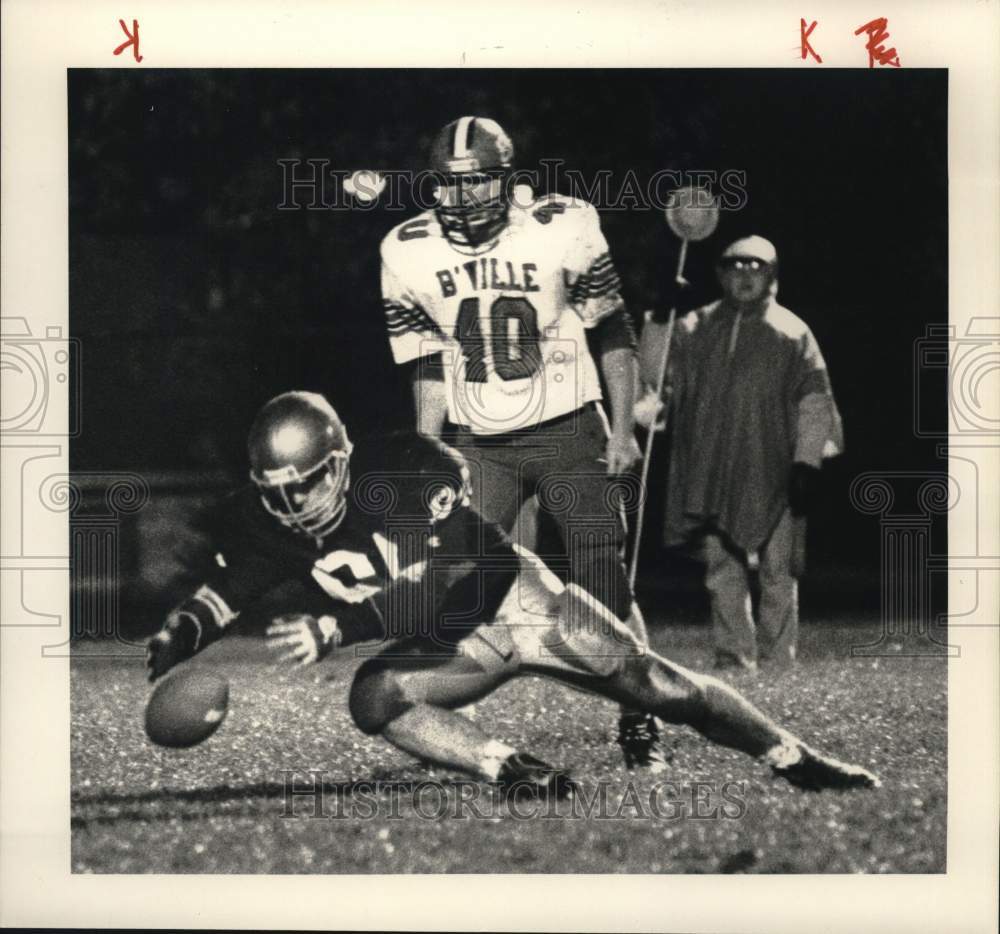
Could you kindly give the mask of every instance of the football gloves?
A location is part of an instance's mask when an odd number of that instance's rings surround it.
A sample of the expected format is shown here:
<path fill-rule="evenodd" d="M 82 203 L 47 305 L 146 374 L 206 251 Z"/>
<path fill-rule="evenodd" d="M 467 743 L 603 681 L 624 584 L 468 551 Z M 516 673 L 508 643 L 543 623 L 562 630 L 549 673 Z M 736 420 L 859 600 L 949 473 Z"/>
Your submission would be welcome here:
<path fill-rule="evenodd" d="M 162 629 L 147 643 L 145 663 L 150 683 L 155 681 L 181 662 L 191 657 L 196 653 L 202 624 L 192 612 L 176 610 L 169 614 Z"/>
<path fill-rule="evenodd" d="M 267 629 L 268 644 L 271 649 L 280 653 L 279 662 L 294 662 L 298 667 L 316 662 L 330 654 L 343 640 L 343 635 L 334 616 L 326 615 L 317 618 L 308 614 L 296 614 L 277 617 Z"/>
<path fill-rule="evenodd" d="M 820 473 L 819 469 L 803 462 L 794 462 L 792 466 L 789 480 L 788 499 L 790 509 L 793 516 L 798 517 L 808 516 L 817 495 L 818 482 Z"/>

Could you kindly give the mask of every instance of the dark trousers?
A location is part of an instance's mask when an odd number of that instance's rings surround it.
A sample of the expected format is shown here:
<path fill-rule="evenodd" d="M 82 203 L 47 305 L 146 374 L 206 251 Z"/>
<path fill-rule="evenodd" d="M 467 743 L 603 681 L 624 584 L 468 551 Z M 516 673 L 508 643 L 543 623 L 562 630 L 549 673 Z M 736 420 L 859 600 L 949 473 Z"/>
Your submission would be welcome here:
<path fill-rule="evenodd" d="M 480 436 L 460 428 L 453 444 L 467 457 L 473 476 L 473 504 L 484 516 L 511 533 L 521 507 L 530 496 L 537 496 L 539 511 L 539 555 L 562 579 L 579 585 L 609 607 L 622 621 L 629 617 L 632 600 L 622 559 L 625 533 L 621 499 L 629 499 L 629 481 L 608 476 L 606 462 L 607 422 L 598 405 L 592 403 L 577 411 L 530 429 L 499 435 Z"/>

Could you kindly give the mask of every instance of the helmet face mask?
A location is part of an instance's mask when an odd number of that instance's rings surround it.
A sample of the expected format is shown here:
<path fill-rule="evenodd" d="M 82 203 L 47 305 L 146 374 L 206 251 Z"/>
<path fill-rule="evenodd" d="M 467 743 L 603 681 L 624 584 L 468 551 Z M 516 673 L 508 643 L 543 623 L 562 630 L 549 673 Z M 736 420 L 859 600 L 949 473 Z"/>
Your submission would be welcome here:
<path fill-rule="evenodd" d="M 347 507 L 346 495 L 349 485 L 349 467 L 348 454 L 334 451 L 309 477 L 299 481 L 291 481 L 270 485 L 254 477 L 265 509 L 287 527 L 312 537 L 321 537 L 336 528 L 342 519 Z"/>
<path fill-rule="evenodd" d="M 509 195 L 513 146 L 504 130 L 492 119 L 467 116 L 451 122 L 438 134 L 431 148 L 431 168 L 441 179 L 435 213 L 444 235 L 453 246 L 462 251 L 479 251 L 491 245 L 503 231 L 508 221 L 510 205 Z"/>
<path fill-rule="evenodd" d="M 504 170 L 485 173 L 466 173 L 447 176 L 438 191 L 439 204 L 435 212 L 444 234 L 455 246 L 476 248 L 483 246 L 495 240 L 507 225 L 510 204 L 507 192 L 509 175 Z"/>
<path fill-rule="evenodd" d="M 251 430 L 248 444 L 251 467 L 251 478 L 259 491 L 262 504 L 269 513 L 293 531 L 319 539 L 335 529 L 343 519 L 347 506 L 346 496 L 349 486 L 349 460 L 352 448 L 343 425 L 329 403 L 320 395 L 293 391 L 272 399 L 259 413 Z"/>

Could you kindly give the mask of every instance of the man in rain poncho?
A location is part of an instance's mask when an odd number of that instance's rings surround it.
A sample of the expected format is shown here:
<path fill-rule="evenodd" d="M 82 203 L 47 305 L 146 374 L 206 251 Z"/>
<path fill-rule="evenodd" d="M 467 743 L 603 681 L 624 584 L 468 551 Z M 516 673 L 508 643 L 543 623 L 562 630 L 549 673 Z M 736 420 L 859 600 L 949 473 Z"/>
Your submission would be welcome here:
<path fill-rule="evenodd" d="M 668 382 L 671 389 L 673 438 L 665 522 L 665 542 L 670 545 L 700 540 L 711 604 L 716 660 L 718 665 L 755 668 L 758 657 L 788 664 L 795 660 L 798 626 L 797 574 L 801 573 L 805 516 L 822 460 L 842 452 L 842 427 L 821 352 L 807 324 L 777 302 L 777 254 L 772 243 L 754 235 L 734 242 L 722 253 L 717 270 L 724 297 L 678 319 L 670 351 Z M 648 320 L 639 354 L 642 378 L 647 387 L 656 385 L 664 347 L 665 327 Z M 761 592 L 758 626 L 754 624 L 748 574 L 758 568 Z"/>

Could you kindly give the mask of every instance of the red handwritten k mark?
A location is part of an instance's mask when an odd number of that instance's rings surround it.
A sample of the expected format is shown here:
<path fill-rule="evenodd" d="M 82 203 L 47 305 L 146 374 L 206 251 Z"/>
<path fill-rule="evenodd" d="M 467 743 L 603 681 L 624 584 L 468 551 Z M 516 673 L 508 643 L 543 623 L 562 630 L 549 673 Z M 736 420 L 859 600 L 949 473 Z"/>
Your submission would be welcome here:
<path fill-rule="evenodd" d="M 859 35 L 863 32 L 867 32 L 869 37 L 866 47 L 869 54 L 869 68 L 873 68 L 876 61 L 881 65 L 890 65 L 894 67 L 901 67 L 896 48 L 885 49 L 883 44 L 889 36 L 887 29 L 887 18 L 880 17 L 858 28 L 854 34 Z"/>
<path fill-rule="evenodd" d="M 801 57 L 804 61 L 807 57 L 807 53 L 812 55 L 818 63 L 822 63 L 822 59 L 815 51 L 812 47 L 808 38 L 819 22 L 814 20 L 807 28 L 805 19 L 800 19 L 800 31 Z"/>
<path fill-rule="evenodd" d="M 132 24 L 132 32 L 130 33 L 126 25 L 125 21 L 120 19 L 119 22 L 121 28 L 127 37 L 127 41 L 123 43 L 115 49 L 113 54 L 116 56 L 120 54 L 128 47 L 132 45 L 134 58 L 136 62 L 142 62 L 143 56 L 139 54 L 139 28 L 137 20 L 133 19 Z"/>

